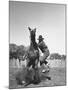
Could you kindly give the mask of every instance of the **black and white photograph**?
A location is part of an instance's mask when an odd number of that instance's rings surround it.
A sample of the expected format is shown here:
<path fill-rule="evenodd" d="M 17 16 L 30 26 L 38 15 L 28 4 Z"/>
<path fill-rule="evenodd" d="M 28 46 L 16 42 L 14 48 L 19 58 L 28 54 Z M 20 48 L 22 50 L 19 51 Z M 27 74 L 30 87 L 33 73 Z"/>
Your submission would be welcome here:
<path fill-rule="evenodd" d="M 38 2 L 12 1 L 10 0 L 9 3 L 9 88 L 12 89 L 26 88 L 45 87 L 64 86 L 66 86 L 66 54 L 67 56 L 66 35 L 67 31 L 66 30 L 66 4 L 44 3 Z"/>

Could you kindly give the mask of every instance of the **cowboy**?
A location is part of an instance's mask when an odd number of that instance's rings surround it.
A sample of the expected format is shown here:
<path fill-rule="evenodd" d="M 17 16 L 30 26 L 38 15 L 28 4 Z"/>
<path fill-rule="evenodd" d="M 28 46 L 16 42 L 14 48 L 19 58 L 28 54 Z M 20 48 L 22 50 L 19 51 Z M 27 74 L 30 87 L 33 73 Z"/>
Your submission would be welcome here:
<path fill-rule="evenodd" d="M 49 50 L 47 46 L 44 41 L 44 37 L 43 39 L 42 35 L 39 35 L 38 41 L 39 39 L 38 46 L 41 51 L 42 51 L 43 55 L 40 61 L 40 65 L 42 65 L 44 62 L 45 66 L 48 62 L 46 60 L 50 53 L 49 54 Z"/>

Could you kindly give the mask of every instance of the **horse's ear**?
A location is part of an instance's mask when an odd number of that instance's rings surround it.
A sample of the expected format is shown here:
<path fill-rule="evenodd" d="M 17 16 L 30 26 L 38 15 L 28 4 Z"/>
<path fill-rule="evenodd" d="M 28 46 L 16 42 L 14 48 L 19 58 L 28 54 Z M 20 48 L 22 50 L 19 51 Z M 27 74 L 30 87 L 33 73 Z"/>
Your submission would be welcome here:
<path fill-rule="evenodd" d="M 34 30 L 36 33 L 36 28 Z"/>
<path fill-rule="evenodd" d="M 32 28 L 28 27 L 29 31 L 31 31 L 31 29 Z"/>

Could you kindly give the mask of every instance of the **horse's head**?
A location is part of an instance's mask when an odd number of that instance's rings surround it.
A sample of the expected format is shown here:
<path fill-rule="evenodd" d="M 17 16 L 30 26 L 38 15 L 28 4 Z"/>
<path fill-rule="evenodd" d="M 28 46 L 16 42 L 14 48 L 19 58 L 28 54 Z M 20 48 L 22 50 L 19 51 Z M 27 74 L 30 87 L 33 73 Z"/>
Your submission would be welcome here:
<path fill-rule="evenodd" d="M 30 34 L 31 41 L 35 41 L 36 32 L 36 28 L 32 29 L 29 27 L 28 27 Z"/>

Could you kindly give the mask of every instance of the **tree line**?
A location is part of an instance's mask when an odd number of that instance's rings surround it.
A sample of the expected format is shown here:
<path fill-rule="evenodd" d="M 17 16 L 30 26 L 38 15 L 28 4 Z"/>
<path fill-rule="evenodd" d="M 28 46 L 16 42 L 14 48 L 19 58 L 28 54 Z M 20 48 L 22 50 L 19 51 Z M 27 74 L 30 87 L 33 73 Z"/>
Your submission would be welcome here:
<path fill-rule="evenodd" d="M 17 58 L 22 59 L 24 54 L 25 54 L 25 47 L 22 45 L 18 46 L 15 44 L 9 44 L 9 58 L 11 59 L 15 58 L 16 60 Z"/>
<path fill-rule="evenodd" d="M 51 54 L 49 59 L 54 60 L 52 59 L 57 59 L 66 60 L 66 55 L 62 54 L 61 56 L 59 53 L 53 53 Z"/>
<path fill-rule="evenodd" d="M 26 47 L 23 45 L 19 45 L 19 46 L 15 44 L 9 44 L 9 58 L 12 59 L 13 58 L 18 59 L 16 58 L 22 59 L 24 54 L 25 54 L 26 50 L 27 52 L 28 47 Z M 50 53 L 49 59 L 53 60 L 54 59 L 61 59 L 65 60 L 66 59 L 66 55 L 62 54 L 64 55 L 60 55 L 59 53 L 52 53 L 51 55 Z"/>

